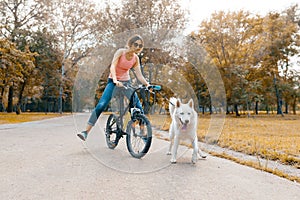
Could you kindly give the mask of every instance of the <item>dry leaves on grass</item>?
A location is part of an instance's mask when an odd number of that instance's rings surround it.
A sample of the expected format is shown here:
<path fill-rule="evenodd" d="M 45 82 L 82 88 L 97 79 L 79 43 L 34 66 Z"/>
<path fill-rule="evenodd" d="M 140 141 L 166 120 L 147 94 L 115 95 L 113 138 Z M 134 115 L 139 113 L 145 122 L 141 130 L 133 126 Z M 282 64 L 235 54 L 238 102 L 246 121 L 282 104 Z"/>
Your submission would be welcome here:
<path fill-rule="evenodd" d="M 259 115 L 251 117 L 244 116 L 238 117 L 227 115 L 225 119 L 225 123 L 219 138 L 218 143 L 219 146 L 251 155 L 259 156 L 266 159 L 273 160 L 278 160 L 285 164 L 291 165 L 300 169 L 300 116 L 296 115 L 286 115 L 283 117 L 276 115 Z M 198 125 L 198 137 L 200 141 L 204 141 L 210 124 L 211 116 L 209 115 L 200 115 Z M 151 123 L 163 130 L 168 130 L 171 120 L 169 116 L 165 115 L 160 115 L 156 116 L 151 116 Z"/>
<path fill-rule="evenodd" d="M 66 115 L 70 115 L 65 113 L 64 114 L 54 113 L 46 113 L 48 114 L 42 113 L 23 113 L 18 115 L 15 113 L 6 113 L 2 112 L 1 114 L 0 112 L 0 124 L 9 124 L 26 122 L 33 121 L 41 120 L 50 118 L 59 117 Z"/>

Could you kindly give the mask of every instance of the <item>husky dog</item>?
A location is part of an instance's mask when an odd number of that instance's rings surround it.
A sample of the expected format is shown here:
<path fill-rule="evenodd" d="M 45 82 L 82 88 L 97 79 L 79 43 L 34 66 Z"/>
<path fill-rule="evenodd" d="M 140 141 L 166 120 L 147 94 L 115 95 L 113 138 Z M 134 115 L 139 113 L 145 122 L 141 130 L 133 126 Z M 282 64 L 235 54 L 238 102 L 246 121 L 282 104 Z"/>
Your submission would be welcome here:
<path fill-rule="evenodd" d="M 171 97 L 169 105 L 170 113 L 172 121 L 169 129 L 170 143 L 169 149 L 167 153 L 168 155 L 172 154 L 171 159 L 171 163 L 176 163 L 176 159 L 178 146 L 181 139 L 182 140 L 189 139 L 191 142 L 193 147 L 192 162 L 194 165 L 197 161 L 197 154 L 199 153 L 200 157 L 205 158 L 207 157 L 203 153 L 198 147 L 197 129 L 198 117 L 197 113 L 194 109 L 194 104 L 193 99 L 190 99 L 188 103 L 184 104 L 178 99 Z M 173 141 L 175 143 L 172 150 Z"/>

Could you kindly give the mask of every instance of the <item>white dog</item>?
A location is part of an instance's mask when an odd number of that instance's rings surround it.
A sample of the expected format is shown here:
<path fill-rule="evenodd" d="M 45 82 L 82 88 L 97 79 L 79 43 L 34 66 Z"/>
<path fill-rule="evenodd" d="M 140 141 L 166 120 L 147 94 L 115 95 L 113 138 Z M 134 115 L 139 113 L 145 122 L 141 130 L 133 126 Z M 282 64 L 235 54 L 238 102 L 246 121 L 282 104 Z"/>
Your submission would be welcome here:
<path fill-rule="evenodd" d="M 197 129 L 198 117 L 197 113 L 194 109 L 194 103 L 191 98 L 188 103 L 184 104 L 178 99 L 171 97 L 169 107 L 172 121 L 169 129 L 170 143 L 169 150 L 167 153 L 168 155 L 172 154 L 171 163 L 176 163 L 177 150 L 180 140 L 187 139 L 191 141 L 193 147 L 192 162 L 194 165 L 197 161 L 197 154 L 199 153 L 200 157 L 205 158 L 207 157 L 203 153 L 198 147 Z M 172 150 L 173 141 L 174 139 L 174 145 Z"/>

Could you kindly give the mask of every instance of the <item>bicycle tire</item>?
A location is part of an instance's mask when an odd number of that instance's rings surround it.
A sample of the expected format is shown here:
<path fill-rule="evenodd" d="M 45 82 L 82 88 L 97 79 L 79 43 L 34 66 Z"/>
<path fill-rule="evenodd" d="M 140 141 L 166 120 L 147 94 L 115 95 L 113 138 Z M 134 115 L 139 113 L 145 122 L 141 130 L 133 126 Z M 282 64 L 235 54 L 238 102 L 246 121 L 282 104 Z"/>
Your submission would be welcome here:
<path fill-rule="evenodd" d="M 127 148 L 130 154 L 135 158 L 141 158 L 146 155 L 146 154 L 150 148 L 152 140 L 152 128 L 150 122 L 146 116 L 142 114 L 140 114 L 136 116 L 134 121 L 132 120 L 129 121 L 127 127 L 126 131 L 127 135 L 126 140 Z M 143 129 L 140 128 L 142 124 L 144 125 Z M 144 130 L 143 134 L 141 134 L 141 130 Z"/>
<path fill-rule="evenodd" d="M 106 141 L 107 145 L 110 149 L 114 149 L 118 144 L 120 138 L 119 137 L 120 128 L 118 124 L 117 117 L 115 114 L 110 114 L 107 120 L 106 125 Z"/>

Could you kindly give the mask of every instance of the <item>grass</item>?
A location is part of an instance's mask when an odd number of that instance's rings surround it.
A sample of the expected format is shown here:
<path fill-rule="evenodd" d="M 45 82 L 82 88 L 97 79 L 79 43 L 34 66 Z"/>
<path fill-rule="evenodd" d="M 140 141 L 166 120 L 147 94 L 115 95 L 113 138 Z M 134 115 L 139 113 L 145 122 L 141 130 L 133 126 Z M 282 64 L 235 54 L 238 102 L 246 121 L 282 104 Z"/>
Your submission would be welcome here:
<path fill-rule="evenodd" d="M 47 119 L 56 117 L 60 117 L 68 114 L 50 113 L 22 113 L 19 115 L 18 115 L 15 113 L 6 113 L 0 112 L 0 124 L 10 124 L 26 122 Z"/>
<path fill-rule="evenodd" d="M 244 117 L 240 118 L 230 117 L 226 119 L 223 131 L 218 141 L 218 145 L 236 151 L 245 153 L 251 155 L 259 156 L 269 160 L 278 160 L 284 164 L 292 165 L 295 167 L 300 169 L 300 132 L 298 131 L 300 127 L 300 116 L 289 116 L 283 117 L 275 115 L 271 116 L 261 116 L 254 118 L 250 118 Z M 204 135 L 200 133 L 199 137 L 203 139 Z"/>
<path fill-rule="evenodd" d="M 277 169 L 272 169 L 267 166 L 263 166 L 258 162 L 249 161 L 245 160 L 242 160 L 233 156 L 229 155 L 225 153 L 219 153 L 211 152 L 209 153 L 215 156 L 223 158 L 234 161 L 235 162 L 240 164 L 249 166 L 259 170 L 263 170 L 265 171 L 276 175 L 290 180 L 292 181 L 296 181 L 296 182 L 300 183 L 300 177 L 298 176 L 290 175 L 283 172 Z"/>
<path fill-rule="evenodd" d="M 271 160 L 280 160 L 282 163 L 292 165 L 300 169 L 300 116 L 292 115 L 283 117 L 275 115 L 260 115 L 258 116 L 249 118 L 245 116 L 240 117 L 226 116 L 222 132 L 217 143 L 219 146 L 233 150 L 238 152 L 242 152 L 251 155 L 258 155 L 263 158 Z M 201 141 L 205 141 L 211 119 L 209 115 L 203 115 L 199 117 L 198 128 L 198 139 Z M 164 117 L 165 119 L 158 117 L 159 119 L 152 118 L 152 123 L 157 125 L 164 130 L 168 130 L 171 120 L 169 117 Z M 161 124 L 162 120 L 165 123 Z"/>
<path fill-rule="evenodd" d="M 218 146 L 251 155 L 268 160 L 278 161 L 284 164 L 292 166 L 300 170 L 300 115 L 285 115 L 284 117 L 277 115 L 266 115 L 260 114 L 260 115 L 248 117 L 245 115 L 238 117 L 227 115 L 225 121 L 221 134 L 216 142 Z M 211 115 L 199 115 L 198 128 L 198 139 L 204 143 L 206 140 L 211 119 Z M 169 116 L 154 116 L 151 121 L 155 126 L 163 130 L 168 130 L 171 120 Z M 260 163 L 245 162 L 240 160 L 238 163 L 244 164 L 252 167 L 260 169 L 271 172 L 266 166 L 260 166 Z M 274 174 L 287 178 L 289 176 L 277 171 L 273 171 Z M 220 153 L 219 157 L 225 157 L 236 162 L 236 158 L 233 158 L 229 155 L 221 155 Z M 290 180 L 295 180 L 300 182 L 300 177 L 297 178 L 293 177 L 289 177 Z"/>

